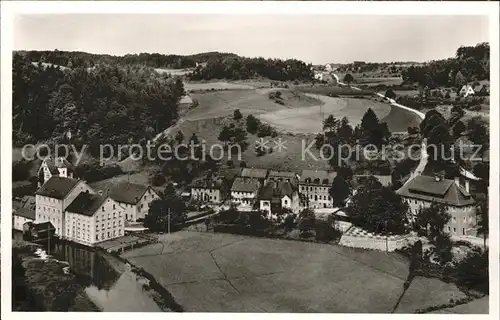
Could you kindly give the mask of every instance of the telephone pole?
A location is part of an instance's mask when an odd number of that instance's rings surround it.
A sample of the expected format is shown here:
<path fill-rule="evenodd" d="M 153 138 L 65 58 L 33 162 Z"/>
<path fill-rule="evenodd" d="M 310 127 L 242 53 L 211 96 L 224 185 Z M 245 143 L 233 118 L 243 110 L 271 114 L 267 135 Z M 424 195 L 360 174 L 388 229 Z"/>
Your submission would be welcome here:
<path fill-rule="evenodd" d="M 170 229 L 171 231 L 170 225 L 171 221 L 170 208 L 168 208 L 168 234 L 170 234 Z"/>

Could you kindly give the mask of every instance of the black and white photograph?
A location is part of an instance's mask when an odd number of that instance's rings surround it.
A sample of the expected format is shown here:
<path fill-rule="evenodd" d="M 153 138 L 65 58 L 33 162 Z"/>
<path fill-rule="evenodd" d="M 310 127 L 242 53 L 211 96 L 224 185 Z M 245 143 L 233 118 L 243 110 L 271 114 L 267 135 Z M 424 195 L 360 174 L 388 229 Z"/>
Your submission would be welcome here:
<path fill-rule="evenodd" d="M 28 311 L 101 312 L 328 313 L 345 314 L 469 314 L 498 316 L 498 107 L 498 3 L 469 4 L 395 5 L 392 13 L 387 4 L 357 4 L 342 8 L 338 5 L 299 2 L 296 12 L 292 4 L 219 4 L 199 3 L 208 13 L 188 5 L 176 11 L 172 2 L 142 3 L 143 7 L 114 3 L 80 2 L 75 9 L 65 5 L 7 5 L 2 15 L 2 317 Z"/>

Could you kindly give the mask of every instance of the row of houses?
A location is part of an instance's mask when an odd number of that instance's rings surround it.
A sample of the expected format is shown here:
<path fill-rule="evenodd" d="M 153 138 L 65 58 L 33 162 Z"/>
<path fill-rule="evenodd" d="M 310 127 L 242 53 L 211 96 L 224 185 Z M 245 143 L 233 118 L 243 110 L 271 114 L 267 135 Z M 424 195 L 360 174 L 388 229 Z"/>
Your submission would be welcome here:
<path fill-rule="evenodd" d="M 253 168 L 244 168 L 240 169 L 229 169 L 230 173 L 224 170 L 218 174 L 197 180 L 191 185 L 191 198 L 208 203 L 217 204 L 228 201 L 236 205 L 239 211 L 249 211 L 259 209 L 268 212 L 271 216 L 285 208 L 297 214 L 302 208 L 322 209 L 333 208 L 333 200 L 330 194 L 330 188 L 337 174 L 335 171 L 321 170 L 304 170 L 300 173 Z M 391 181 L 391 176 L 374 176 L 384 185 L 389 185 Z M 353 180 L 358 181 L 369 176 L 361 175 L 355 175 Z"/>
<path fill-rule="evenodd" d="M 232 175 L 216 175 L 216 183 L 211 183 L 209 178 L 191 186 L 191 198 L 214 204 L 218 204 L 227 200 L 236 205 L 240 211 L 262 210 L 272 216 L 286 208 L 297 214 L 304 208 L 309 208 L 318 210 L 333 208 L 333 203 L 330 193 L 330 188 L 337 173 L 333 171 L 321 170 L 304 170 L 300 173 L 276 171 L 263 169 L 243 168 L 245 169 L 233 169 Z M 476 203 L 469 192 L 469 182 L 465 179 L 462 184 L 460 179 L 451 180 L 439 175 L 435 176 L 417 175 L 405 183 L 396 193 L 401 196 L 409 206 L 408 217 L 413 222 L 420 209 L 429 207 L 433 203 L 440 203 L 445 205 L 451 217 L 444 229 L 452 235 L 461 236 L 477 235 Z M 370 176 L 375 178 L 384 186 L 391 186 L 392 180 L 391 175 L 354 175 L 352 181 L 354 193 L 360 184 Z"/>
<path fill-rule="evenodd" d="M 149 186 L 125 182 L 117 184 L 105 192 L 91 188 L 84 180 L 75 179 L 69 170 L 64 170 L 65 164 L 61 162 L 53 167 L 49 161 L 43 161 L 40 171 L 43 176 L 43 183 L 34 196 L 26 196 L 13 202 L 13 229 L 25 231 L 34 225 L 49 223 L 53 225 L 55 235 L 62 239 L 76 242 L 84 245 L 93 246 L 100 242 L 123 236 L 126 223 L 133 222 L 144 218 L 148 211 L 150 202 L 161 197 Z"/>

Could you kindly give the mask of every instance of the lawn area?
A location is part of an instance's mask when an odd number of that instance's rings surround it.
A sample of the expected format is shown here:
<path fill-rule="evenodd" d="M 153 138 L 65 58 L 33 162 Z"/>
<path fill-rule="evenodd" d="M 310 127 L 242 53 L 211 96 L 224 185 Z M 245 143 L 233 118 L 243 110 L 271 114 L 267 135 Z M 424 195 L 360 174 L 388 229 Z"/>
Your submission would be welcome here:
<path fill-rule="evenodd" d="M 213 82 L 184 82 L 184 87 L 186 91 L 190 92 L 204 90 L 230 90 L 228 89 L 235 90 L 250 90 L 255 88 L 251 85 L 243 83 L 237 83 L 222 81 L 215 81 Z"/>
<path fill-rule="evenodd" d="M 400 297 L 408 272 L 408 260 L 399 254 L 357 249 L 325 244 L 251 237 L 227 234 L 182 231 L 172 234 L 159 235 L 160 242 L 123 253 L 122 256 L 138 267 L 142 267 L 172 294 L 175 299 L 187 312 L 276 312 L 391 313 Z M 455 285 L 445 283 L 437 279 L 417 277 L 400 301 L 396 313 L 410 313 L 423 309 L 448 303 L 464 297 Z M 462 308 L 462 313 L 469 313 L 468 308 Z"/>
<path fill-rule="evenodd" d="M 192 72 L 194 70 L 192 69 L 172 69 L 160 68 L 156 68 L 155 71 L 161 74 L 169 74 L 172 76 L 183 76 Z"/>
<path fill-rule="evenodd" d="M 363 252 L 329 245 L 292 241 L 265 239 L 224 234 L 217 234 L 182 231 L 171 235 L 161 235 L 162 243 L 152 245 L 126 252 L 122 255 L 132 263 L 143 268 L 154 276 L 173 295 L 175 299 L 186 311 L 199 312 L 236 312 L 240 311 L 255 312 L 390 312 L 401 294 L 407 270 L 406 262 L 380 252 L 372 252 L 364 258 Z"/>
<path fill-rule="evenodd" d="M 234 90 L 212 91 L 201 93 L 194 93 L 190 96 L 199 102 L 199 106 L 194 109 L 190 112 L 184 118 L 188 120 L 196 120 L 214 118 L 233 115 L 234 110 L 239 109 L 243 115 L 264 113 L 295 108 L 315 106 L 322 104 L 321 100 L 304 95 L 304 94 L 286 89 L 270 88 L 263 88 L 252 90 Z M 268 94 L 274 91 L 280 91 L 282 97 L 283 105 L 275 102 L 268 97 Z"/>
<path fill-rule="evenodd" d="M 388 104 L 376 102 L 370 99 L 348 98 L 335 98 L 319 95 L 308 94 L 308 96 L 321 100 L 324 104 L 320 106 L 298 108 L 291 110 L 281 110 L 258 115 L 261 120 L 270 124 L 279 130 L 296 133 L 317 133 L 322 131 L 322 125 L 323 119 L 331 115 L 339 119 L 347 117 L 353 127 L 359 124 L 366 111 L 370 108 L 375 112 L 380 119 L 385 118 L 389 113 L 391 109 Z"/>
<path fill-rule="evenodd" d="M 353 84 L 362 84 L 370 86 L 383 85 L 391 86 L 392 85 L 398 85 L 402 84 L 403 81 L 401 77 L 364 77 L 356 78 L 355 76 Z"/>

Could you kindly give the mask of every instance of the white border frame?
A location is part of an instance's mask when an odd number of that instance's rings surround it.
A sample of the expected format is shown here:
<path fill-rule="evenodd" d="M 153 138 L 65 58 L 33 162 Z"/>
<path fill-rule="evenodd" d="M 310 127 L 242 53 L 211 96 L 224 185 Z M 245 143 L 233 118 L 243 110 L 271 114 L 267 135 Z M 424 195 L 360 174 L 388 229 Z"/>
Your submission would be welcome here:
<path fill-rule="evenodd" d="M 67 317 L 67 313 L 11 313 L 11 220 L 8 212 L 12 212 L 11 194 L 12 130 L 12 103 L 11 99 L 12 81 L 11 77 L 12 63 L 11 55 L 13 46 L 12 36 L 13 18 L 16 14 L 83 13 L 173 14 L 178 13 L 209 14 L 275 14 L 298 15 L 308 14 L 337 15 L 352 14 L 363 15 L 484 15 L 489 17 L 491 57 L 490 67 L 491 71 L 491 97 L 490 120 L 491 124 L 490 141 L 491 150 L 490 179 L 491 183 L 490 190 L 490 226 L 495 226 L 490 231 L 490 303 L 489 315 L 445 315 L 449 317 L 461 317 L 473 319 L 498 319 L 499 309 L 499 235 L 498 196 L 500 192 L 498 183 L 499 167 L 499 87 L 499 7 L 497 2 L 338 2 L 240 2 L 233 1 L 207 2 L 126 2 L 96 1 L 86 2 L 26 1 L 18 2 L 2 1 L 1 18 L 1 107 L 1 166 L 2 206 L 3 218 L 1 222 L 2 290 L 2 319 L 19 319 L 23 317 L 32 317 L 52 319 Z M 179 318 L 198 318 L 213 317 L 231 319 L 236 316 L 241 319 L 253 319 L 270 316 L 289 320 L 309 317 L 328 318 L 331 314 L 270 314 L 266 315 L 245 313 L 233 314 L 227 313 L 191 314 L 169 314 L 168 317 Z M 121 318 L 130 318 L 139 316 L 159 319 L 165 315 L 157 313 L 118 313 Z M 358 314 L 334 314 L 346 318 L 386 318 L 388 315 Z M 440 314 L 426 315 L 390 315 L 396 319 L 418 317 L 438 318 Z M 74 312 L 70 316 L 82 319 L 90 314 Z M 100 313 L 91 316 L 106 319 L 110 314 Z"/>

